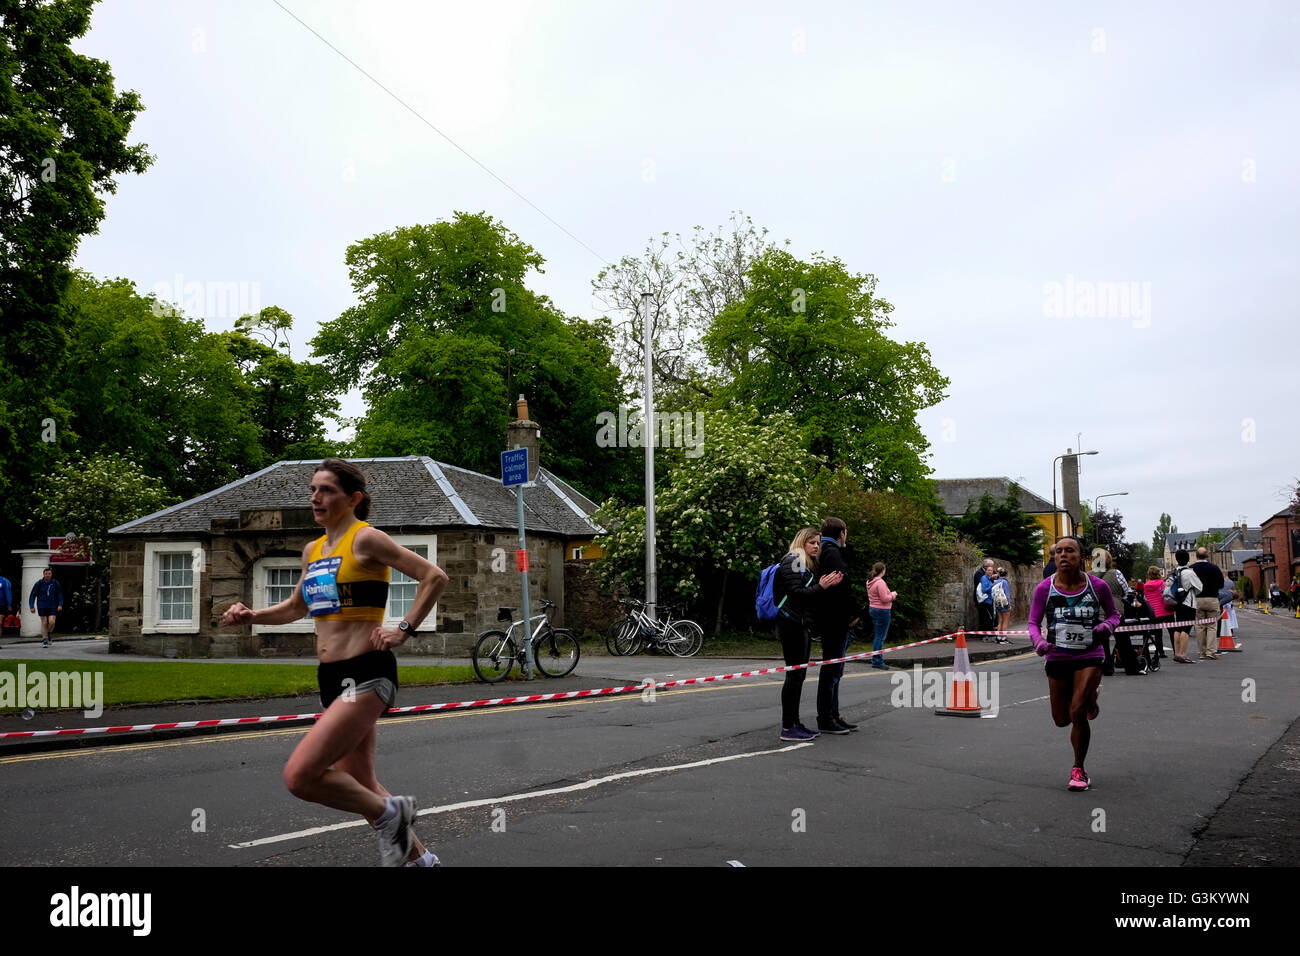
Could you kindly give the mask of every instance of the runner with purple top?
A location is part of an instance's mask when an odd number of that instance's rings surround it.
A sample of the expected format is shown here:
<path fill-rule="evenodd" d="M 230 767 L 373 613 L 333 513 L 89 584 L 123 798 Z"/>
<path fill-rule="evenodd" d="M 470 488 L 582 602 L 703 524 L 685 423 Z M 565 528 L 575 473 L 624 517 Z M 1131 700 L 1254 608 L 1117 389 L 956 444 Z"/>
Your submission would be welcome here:
<path fill-rule="evenodd" d="M 1053 548 L 1057 571 L 1035 588 L 1027 626 L 1037 654 L 1046 658 L 1052 718 L 1058 727 L 1072 726 L 1071 741 L 1075 753 L 1068 790 L 1087 791 L 1091 783 L 1084 766 L 1090 743 L 1090 721 L 1099 715 L 1098 699 L 1105 643 L 1121 620 L 1110 589 L 1103 580 L 1083 572 L 1083 542 L 1073 535 L 1059 538 Z"/>

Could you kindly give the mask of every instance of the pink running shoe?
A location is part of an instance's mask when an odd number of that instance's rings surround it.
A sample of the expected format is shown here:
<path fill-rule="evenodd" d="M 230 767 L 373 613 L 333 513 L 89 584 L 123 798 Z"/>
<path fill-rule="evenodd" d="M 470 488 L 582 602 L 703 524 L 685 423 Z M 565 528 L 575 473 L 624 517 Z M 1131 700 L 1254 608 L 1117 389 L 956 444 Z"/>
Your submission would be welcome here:
<path fill-rule="evenodd" d="M 1090 787 L 1090 781 L 1088 775 L 1079 767 L 1072 768 L 1071 777 L 1067 788 L 1071 791 L 1087 791 Z"/>

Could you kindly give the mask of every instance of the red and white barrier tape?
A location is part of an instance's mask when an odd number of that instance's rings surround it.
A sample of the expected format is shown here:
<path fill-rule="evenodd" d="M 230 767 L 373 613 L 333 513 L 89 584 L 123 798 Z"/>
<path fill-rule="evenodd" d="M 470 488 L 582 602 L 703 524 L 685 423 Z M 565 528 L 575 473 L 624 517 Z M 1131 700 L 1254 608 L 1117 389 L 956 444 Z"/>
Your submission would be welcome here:
<path fill-rule="evenodd" d="M 653 683 L 643 683 L 616 687 L 410 706 L 390 709 L 387 714 L 418 713 L 615 695 L 654 688 L 661 689 L 772 674 L 855 660 L 955 638 L 955 633 L 875 651 L 871 650 L 833 659 L 740 672 Z M 222 727 L 318 719 L 321 712 L 305 714 L 232 718 L 130 725 L 0 733 L 0 739 L 30 738 Z M 963 631 L 967 635 L 1029 635 L 1027 631 Z M 1121 627 L 1117 631 L 1152 630 L 1153 624 Z M 1219 618 L 1207 618 L 1200 621 L 1179 622 L 1179 627 L 1187 627 L 1197 623 L 1218 622 Z"/>
<path fill-rule="evenodd" d="M 721 681 L 752 676 L 772 674 L 853 660 L 874 655 L 877 651 L 867 651 L 834 659 L 741 672 L 653 683 L 642 683 L 617 687 L 571 691 L 391 708 L 386 714 L 424 713 L 438 711 L 615 695 L 654 688 L 659 689 Z M 321 713 L 217 719 L 146 724 L 0 733 L 0 739 L 29 738 L 203 728 L 270 723 L 320 718 Z M 881 654 L 953 638 L 955 633 L 925 640 L 883 649 Z"/>

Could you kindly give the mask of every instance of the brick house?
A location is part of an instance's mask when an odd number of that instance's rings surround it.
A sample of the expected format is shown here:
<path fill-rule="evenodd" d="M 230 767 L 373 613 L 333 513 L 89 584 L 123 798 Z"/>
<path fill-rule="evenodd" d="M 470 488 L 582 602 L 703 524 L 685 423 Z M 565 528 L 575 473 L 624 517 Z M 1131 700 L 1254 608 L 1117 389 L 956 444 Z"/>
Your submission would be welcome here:
<path fill-rule="evenodd" d="M 1300 571 L 1300 515 L 1287 508 L 1280 511 L 1263 522 L 1260 528 L 1260 555 L 1244 561 L 1245 574 L 1251 579 L 1256 594 L 1267 594 L 1275 583 L 1284 593 L 1289 593 L 1291 582 Z"/>
<path fill-rule="evenodd" d="M 186 657 L 315 655 L 315 640 L 310 617 L 285 625 L 219 627 L 220 613 L 237 600 L 257 609 L 280 602 L 298 586 L 303 546 L 323 533 L 311 518 L 308 487 L 318 461 L 282 461 L 208 493 L 110 530 L 110 651 Z M 421 457 L 354 459 L 365 474 L 373 505 L 367 521 L 446 570 L 451 580 L 438 605 L 399 654 L 466 656 L 479 632 L 497 626 L 497 606 L 520 606 L 520 577 L 516 570 L 517 506 L 514 489 L 504 488 L 499 479 Z M 587 542 L 602 530 L 589 519 L 597 506 L 553 474 L 540 467 L 524 494 L 531 600 L 551 599 L 558 606 L 552 620 L 565 621 L 565 560 L 572 542 Z M 417 584 L 394 570 L 385 624 L 394 626 L 412 602 Z"/>

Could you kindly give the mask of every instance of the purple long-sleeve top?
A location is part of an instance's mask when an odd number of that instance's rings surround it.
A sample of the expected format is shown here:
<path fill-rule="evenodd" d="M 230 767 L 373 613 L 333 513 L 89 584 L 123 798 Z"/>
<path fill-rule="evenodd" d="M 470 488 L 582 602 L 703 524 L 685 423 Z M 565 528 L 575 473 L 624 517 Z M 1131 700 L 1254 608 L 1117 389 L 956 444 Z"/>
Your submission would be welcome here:
<path fill-rule="evenodd" d="M 1083 653 L 1059 650 L 1047 643 L 1040 625 L 1046 615 L 1048 596 L 1055 576 L 1044 578 L 1035 589 L 1031 604 L 1028 622 L 1028 629 L 1036 651 L 1042 654 L 1044 649 L 1046 661 L 1105 659 L 1104 647 L 1100 644 Z M 1109 586 L 1102 579 L 1092 575 L 1087 576 L 1106 616 L 1099 626 L 1104 626 L 1110 634 L 1120 624 L 1121 616 L 1115 605 Z M 1071 597 L 1083 594 L 1086 585 L 1072 592 L 1059 588 L 1058 592 L 1064 596 Z"/>

